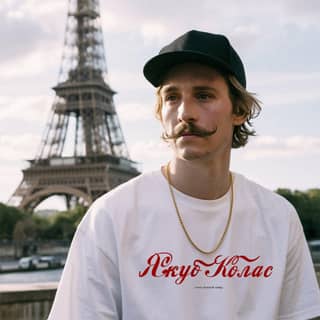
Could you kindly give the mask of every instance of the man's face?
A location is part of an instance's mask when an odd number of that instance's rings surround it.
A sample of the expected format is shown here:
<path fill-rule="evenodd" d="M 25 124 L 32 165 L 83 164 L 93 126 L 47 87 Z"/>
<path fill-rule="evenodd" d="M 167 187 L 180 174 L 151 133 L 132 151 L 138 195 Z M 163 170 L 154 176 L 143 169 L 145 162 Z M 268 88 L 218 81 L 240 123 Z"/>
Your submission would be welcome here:
<path fill-rule="evenodd" d="M 233 126 L 241 124 L 245 120 L 235 116 L 232 112 L 232 104 L 229 95 L 228 87 L 223 77 L 214 69 L 208 66 L 195 63 L 186 63 L 175 67 L 169 71 L 162 85 L 160 96 L 162 100 L 162 109 L 161 111 L 162 123 L 165 133 L 170 136 L 175 135 L 178 131 L 178 138 L 169 140 L 176 157 L 187 160 L 204 159 L 209 159 L 218 155 L 223 156 L 228 156 L 230 152 L 232 143 Z"/>

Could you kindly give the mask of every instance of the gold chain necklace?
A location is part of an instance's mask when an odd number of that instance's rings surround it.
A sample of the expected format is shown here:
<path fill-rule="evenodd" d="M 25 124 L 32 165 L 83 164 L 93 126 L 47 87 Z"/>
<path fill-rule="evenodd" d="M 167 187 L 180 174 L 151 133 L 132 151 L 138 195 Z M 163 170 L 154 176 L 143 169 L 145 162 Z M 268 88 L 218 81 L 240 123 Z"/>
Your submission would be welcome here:
<path fill-rule="evenodd" d="M 182 217 L 179 211 L 174 194 L 171 179 L 169 167 L 169 162 L 166 167 L 166 173 L 168 181 L 169 188 L 171 196 L 177 215 L 182 228 L 188 240 L 193 247 L 200 252 L 208 255 L 214 253 L 221 245 L 224 239 L 230 224 L 231 218 L 232 216 L 234 195 L 233 184 L 233 178 L 231 172 L 230 175 L 230 185 L 231 191 L 230 206 L 228 218 L 226 226 L 220 239 L 216 246 L 211 250 L 209 251 L 202 250 L 192 239 L 183 222 Z"/>

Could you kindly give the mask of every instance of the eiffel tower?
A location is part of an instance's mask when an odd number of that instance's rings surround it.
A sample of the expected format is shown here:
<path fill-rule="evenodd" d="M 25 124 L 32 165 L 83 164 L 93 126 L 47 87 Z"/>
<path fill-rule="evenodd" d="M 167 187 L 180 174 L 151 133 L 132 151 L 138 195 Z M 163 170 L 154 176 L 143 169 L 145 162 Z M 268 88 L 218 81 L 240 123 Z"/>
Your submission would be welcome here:
<path fill-rule="evenodd" d="M 9 203 L 24 209 L 33 210 L 40 202 L 53 195 L 64 195 L 68 209 L 78 203 L 88 205 L 99 196 L 140 173 L 135 162 L 130 159 L 128 151 L 122 132 L 113 99 L 115 93 L 108 84 L 102 31 L 100 22 L 99 5 L 98 0 L 69 0 L 69 5 L 63 55 L 59 76 L 58 84 L 53 88 L 56 94 L 47 125 L 38 151 L 35 159 L 29 161 L 29 167 L 23 171 L 23 179 L 11 198 Z"/>

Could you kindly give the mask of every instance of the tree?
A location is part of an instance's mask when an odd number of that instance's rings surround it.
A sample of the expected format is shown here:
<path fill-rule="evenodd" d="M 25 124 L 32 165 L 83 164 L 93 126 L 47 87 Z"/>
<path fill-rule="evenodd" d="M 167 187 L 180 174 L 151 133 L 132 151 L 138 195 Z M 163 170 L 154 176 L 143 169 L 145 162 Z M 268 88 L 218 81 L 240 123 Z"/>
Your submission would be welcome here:
<path fill-rule="evenodd" d="M 36 253 L 35 250 L 35 246 L 34 242 L 36 235 L 35 233 L 36 229 L 35 223 L 32 218 L 33 217 L 29 216 L 23 219 L 19 220 L 15 225 L 15 227 L 13 233 L 14 247 L 15 257 L 17 258 L 23 256 L 25 256 Z"/>
<path fill-rule="evenodd" d="M 296 190 L 292 191 L 289 189 L 277 189 L 276 192 L 283 196 L 294 206 L 298 213 L 303 226 L 306 237 L 308 240 L 315 239 L 320 239 L 320 189 L 311 189 L 304 192 Z"/>
<path fill-rule="evenodd" d="M 2 203 L 0 203 L 0 239 L 5 239 L 12 240 L 13 231 L 15 226 L 18 221 L 23 219 L 27 216 L 26 213 L 25 213 L 18 209 L 14 207 L 8 206 Z"/>
<path fill-rule="evenodd" d="M 78 225 L 80 222 L 86 211 L 86 208 L 78 206 L 71 210 L 62 212 L 58 212 L 55 216 L 51 217 L 51 221 L 48 227 L 45 232 L 45 237 L 48 239 L 58 239 L 71 241 Z"/>

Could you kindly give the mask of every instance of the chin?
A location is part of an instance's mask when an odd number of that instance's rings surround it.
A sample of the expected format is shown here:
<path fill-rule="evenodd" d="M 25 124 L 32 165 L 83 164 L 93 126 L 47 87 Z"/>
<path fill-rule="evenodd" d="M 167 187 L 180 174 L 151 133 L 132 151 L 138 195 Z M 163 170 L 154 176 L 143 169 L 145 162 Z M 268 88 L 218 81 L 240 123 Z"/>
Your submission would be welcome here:
<path fill-rule="evenodd" d="M 177 153 L 178 158 L 185 160 L 191 161 L 193 160 L 197 160 L 203 158 L 204 158 L 209 154 L 205 152 L 201 152 L 196 150 L 189 150 L 183 149 L 185 150 L 176 150 L 176 155 Z"/>

